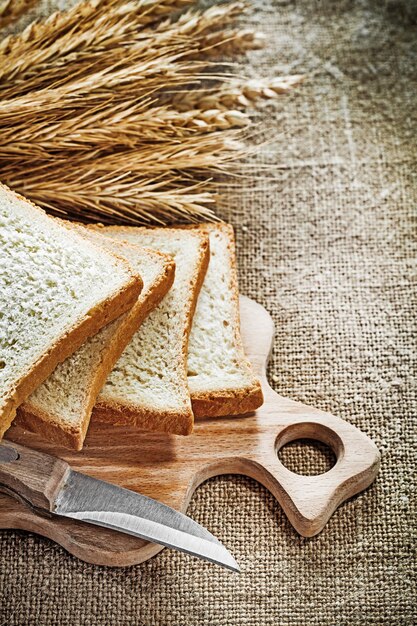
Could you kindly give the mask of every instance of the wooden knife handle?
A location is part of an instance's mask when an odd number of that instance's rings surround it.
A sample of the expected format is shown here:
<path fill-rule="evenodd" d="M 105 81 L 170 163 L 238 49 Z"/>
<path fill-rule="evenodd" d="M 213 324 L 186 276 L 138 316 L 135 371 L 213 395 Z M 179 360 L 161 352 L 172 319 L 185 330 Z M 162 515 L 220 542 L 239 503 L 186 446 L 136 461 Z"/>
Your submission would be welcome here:
<path fill-rule="evenodd" d="M 55 498 L 63 482 L 66 478 L 70 470 L 69 465 L 64 461 L 57 458 L 14 443 L 3 441 L 0 445 L 0 490 L 12 495 L 27 502 L 34 508 L 52 511 Z"/>

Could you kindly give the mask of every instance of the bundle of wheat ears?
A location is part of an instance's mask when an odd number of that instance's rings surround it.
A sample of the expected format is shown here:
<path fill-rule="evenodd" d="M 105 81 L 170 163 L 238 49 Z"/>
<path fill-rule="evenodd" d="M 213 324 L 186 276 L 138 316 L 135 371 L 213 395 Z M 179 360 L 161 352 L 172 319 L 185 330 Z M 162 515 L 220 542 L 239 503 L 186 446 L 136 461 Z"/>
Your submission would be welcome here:
<path fill-rule="evenodd" d="M 233 57 L 263 45 L 263 37 L 257 32 L 232 25 L 247 7 L 239 2 L 218 5 L 202 10 L 188 8 L 189 0 L 84 0 L 73 7 L 29 26 L 20 34 L 7 37 L 0 42 L 0 180 L 55 214 L 76 219 L 112 222 L 143 223 L 214 218 L 215 188 L 212 177 L 242 155 L 242 142 L 237 140 L 250 122 L 247 111 L 259 99 L 272 98 L 299 83 L 302 77 L 297 75 L 265 80 L 241 80 L 234 74 Z M 7 0 L 3 23 L 10 21 L 11 3 L 18 2 L 17 15 L 23 0 Z"/>

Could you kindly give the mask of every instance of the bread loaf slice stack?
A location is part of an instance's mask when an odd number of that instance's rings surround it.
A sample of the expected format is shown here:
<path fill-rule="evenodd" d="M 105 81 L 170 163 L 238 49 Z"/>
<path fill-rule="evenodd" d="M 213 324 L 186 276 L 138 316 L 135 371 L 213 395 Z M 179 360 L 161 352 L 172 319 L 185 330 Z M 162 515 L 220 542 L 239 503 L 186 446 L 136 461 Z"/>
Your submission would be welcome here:
<path fill-rule="evenodd" d="M 112 252 L 123 256 L 143 279 L 143 288 L 132 308 L 90 338 L 73 354 L 57 366 L 47 380 L 30 395 L 28 399 L 18 410 L 17 423 L 33 431 L 40 433 L 49 440 L 80 450 L 83 445 L 95 400 L 114 364 L 145 318 L 158 303 L 169 289 L 174 279 L 175 265 L 172 259 L 166 255 L 130 245 L 124 242 L 117 244 L 111 240 L 79 226 L 80 233 L 89 240 Z"/>
<path fill-rule="evenodd" d="M 2 186 L 0 192 L 0 244 L 6 272 L 2 272 L 0 298 L 0 376 L 1 392 L 0 434 L 7 429 L 18 407 L 16 422 L 58 444 L 78 450 L 82 448 L 91 416 L 97 427 L 104 421 L 121 429 L 125 426 L 180 435 L 191 434 L 195 418 L 240 415 L 255 410 L 263 401 L 261 387 L 244 353 L 240 336 L 238 293 L 233 228 L 224 223 L 172 228 L 116 227 L 71 225 L 51 217 Z"/>
<path fill-rule="evenodd" d="M 133 425 L 146 430 L 154 430 L 185 435 L 192 432 L 194 420 L 187 379 L 187 365 L 188 339 L 197 299 L 209 263 L 209 239 L 206 233 L 198 231 L 165 228 L 105 227 L 99 231 L 119 241 L 125 241 L 165 252 L 174 258 L 176 265 L 175 279 L 172 287 L 161 303 L 148 317 L 120 357 L 99 395 L 92 416 L 102 422 Z"/>
<path fill-rule="evenodd" d="M 240 335 L 238 291 L 233 228 L 226 224 L 205 224 L 189 229 L 146 229 L 131 227 L 104 227 L 101 231 L 113 237 L 160 249 L 175 255 L 177 270 L 174 286 L 159 308 L 146 320 L 122 355 L 100 393 L 93 411 L 93 418 L 106 423 L 134 425 L 146 430 L 154 430 L 187 435 L 192 429 L 194 417 L 213 417 L 227 415 L 240 415 L 253 411 L 263 403 L 262 387 L 244 353 Z M 204 277 L 201 285 L 201 266 L 197 277 L 192 261 L 192 242 L 189 238 L 190 233 L 209 238 L 210 258 L 207 270 L 205 266 L 206 254 L 203 261 Z M 156 339 L 163 329 L 162 342 Z M 187 373 L 186 383 L 183 374 L 185 366 Z M 199 293 L 194 315 L 195 297 Z M 178 319 L 183 319 L 182 324 L 178 327 Z"/>
<path fill-rule="evenodd" d="M 142 287 L 142 281 L 125 261 L 104 249 L 89 242 L 71 227 L 60 223 L 19 195 L 0 184 L 0 241 L 1 261 L 0 284 L 0 439 L 11 423 L 17 408 L 52 372 L 58 363 L 76 350 L 91 335 L 126 311 L 134 304 Z"/>

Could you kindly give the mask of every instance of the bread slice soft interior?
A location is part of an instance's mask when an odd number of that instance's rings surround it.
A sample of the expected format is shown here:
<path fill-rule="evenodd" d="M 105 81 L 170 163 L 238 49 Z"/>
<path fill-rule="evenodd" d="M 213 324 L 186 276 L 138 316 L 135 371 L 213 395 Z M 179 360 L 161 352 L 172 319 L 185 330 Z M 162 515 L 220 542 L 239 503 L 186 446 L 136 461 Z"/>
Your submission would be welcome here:
<path fill-rule="evenodd" d="M 116 424 L 130 424 L 142 429 L 187 435 L 193 430 L 193 415 L 187 381 L 187 361 L 188 337 L 197 298 L 207 267 L 209 256 L 209 239 L 207 234 L 195 231 L 166 228 L 102 227 L 100 231 L 118 240 L 124 240 L 172 255 L 177 266 L 173 286 L 157 308 L 149 315 L 126 348 L 110 374 L 98 397 L 96 405 L 93 410 L 93 419 Z"/>
<path fill-rule="evenodd" d="M 17 408 L 51 373 L 58 364 L 77 349 L 91 335 L 129 309 L 137 299 L 142 286 L 141 280 L 124 260 L 89 242 L 71 227 L 66 226 L 5 186 L 0 184 L 0 239 L 1 261 L 0 284 L 0 438 L 11 424 Z"/>
<path fill-rule="evenodd" d="M 78 450 L 82 448 L 90 420 L 91 412 L 98 394 L 113 366 L 132 337 L 148 314 L 160 301 L 174 281 L 175 265 L 171 257 L 124 242 L 117 242 L 80 225 L 80 232 L 91 241 L 112 252 L 116 252 L 128 261 L 133 269 L 143 278 L 143 289 L 132 308 L 91 337 L 73 354 L 57 366 L 44 383 L 33 392 L 28 399 L 18 410 L 16 422 L 48 439 L 68 447 Z"/>
<path fill-rule="evenodd" d="M 263 397 L 260 382 L 253 372 L 250 364 L 244 353 L 240 333 L 239 303 L 233 227 L 225 223 L 198 225 L 197 230 L 210 236 L 210 261 L 199 296 L 189 339 L 188 362 L 188 382 L 195 417 L 210 417 L 228 415 L 240 415 L 253 411 L 263 403 Z"/>

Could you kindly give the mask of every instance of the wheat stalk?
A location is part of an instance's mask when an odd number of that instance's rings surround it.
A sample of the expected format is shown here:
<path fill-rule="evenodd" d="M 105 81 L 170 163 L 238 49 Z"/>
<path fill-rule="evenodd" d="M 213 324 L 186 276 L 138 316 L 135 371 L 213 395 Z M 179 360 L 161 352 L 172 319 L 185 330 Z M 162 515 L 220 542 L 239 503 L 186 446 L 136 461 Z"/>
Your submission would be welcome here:
<path fill-rule="evenodd" d="M 106 65 L 111 67 L 125 58 L 127 40 L 129 54 L 136 50 L 139 54 L 152 43 L 149 52 L 156 52 L 158 48 L 182 44 L 184 53 L 191 54 L 198 49 L 200 40 L 204 40 L 207 31 L 230 22 L 245 9 L 245 5 L 238 2 L 210 8 L 200 13 L 188 11 L 176 21 L 166 20 L 151 30 L 144 28 L 154 16 L 152 9 L 158 14 L 165 6 L 177 9 L 191 0 L 160 0 L 142 0 L 138 3 L 118 4 L 118 0 L 97 0 L 98 8 L 90 1 L 85 1 L 75 6 L 65 21 L 60 13 L 51 16 L 46 22 L 29 26 L 20 37 L 8 37 L 0 46 L 0 55 L 3 59 L 0 70 L 2 97 L 8 97 L 7 89 L 15 97 L 18 82 L 20 90 L 31 91 L 37 85 L 27 86 L 28 79 L 33 76 L 38 81 L 40 72 L 47 70 L 49 79 L 70 77 L 74 68 L 79 76 L 83 62 L 89 68 Z M 104 5 L 109 11 L 97 15 L 98 9 Z M 9 85 L 4 84 L 7 78 Z M 18 76 L 18 80 L 10 84 Z"/>
<path fill-rule="evenodd" d="M 20 81 L 37 72 L 43 67 L 49 69 L 56 65 L 60 66 L 68 73 L 67 63 L 85 56 L 90 57 L 98 48 L 104 55 L 107 48 L 117 46 L 121 38 L 134 35 L 162 17 L 191 3 L 193 0 L 144 0 L 122 3 L 118 0 L 83 0 L 66 11 L 55 13 L 45 20 L 34 22 L 25 29 L 22 34 L 9 36 L 0 43 L 0 55 L 2 59 L 0 70 L 0 79 L 10 79 L 18 76 Z"/>
<path fill-rule="evenodd" d="M 15 22 L 26 12 L 38 3 L 38 0 L 4 0 L 0 5 L 0 30 L 11 24 Z"/>
<path fill-rule="evenodd" d="M 247 8 L 240 1 L 212 7 L 202 11 L 189 9 L 173 18 L 170 14 L 188 5 L 190 0 L 138 0 L 124 3 L 120 0 L 84 0 L 73 8 L 30 26 L 20 35 L 6 38 L 0 45 L 0 168 L 2 180 L 54 213 L 79 219 L 143 223 L 177 220 L 214 219 L 212 207 L 216 198 L 213 178 L 217 172 L 229 172 L 232 162 L 242 157 L 241 130 L 249 125 L 250 119 L 244 109 L 258 98 L 271 98 L 286 82 L 237 82 L 232 72 L 226 73 L 226 65 L 216 66 L 217 58 L 238 54 L 260 46 L 263 38 L 250 29 L 228 28 Z"/>
<path fill-rule="evenodd" d="M 85 152 L 92 143 L 98 145 L 103 153 L 113 149 L 129 148 L 136 149 L 151 142 L 177 145 L 179 139 L 185 140 L 197 131 L 206 133 L 221 130 L 246 127 L 250 122 L 249 116 L 237 110 L 191 110 L 181 112 L 165 107 L 149 107 L 145 105 L 141 111 L 135 104 L 129 110 L 119 107 L 113 107 L 107 110 L 98 109 L 76 117 L 71 116 L 46 125 L 44 120 L 38 121 L 29 127 L 25 123 L 9 128 L 5 127 L 2 131 L 2 155 L 8 155 L 9 163 L 15 158 L 21 160 L 24 154 L 26 159 L 37 158 L 48 158 L 48 153 L 56 144 L 56 132 L 63 134 L 60 148 L 68 153 L 77 152 Z M 15 140 L 17 132 L 19 136 L 19 144 Z M 111 126 L 111 134 L 107 127 Z"/>
<path fill-rule="evenodd" d="M 245 81 L 228 81 L 219 89 L 212 89 L 208 88 L 180 91 L 170 95 L 171 100 L 176 109 L 183 112 L 193 109 L 207 110 L 214 109 L 226 111 L 232 108 L 247 108 L 255 105 L 258 100 L 267 99 L 274 99 L 281 95 L 291 91 L 305 79 L 305 75 L 291 75 L 287 76 L 265 79 L 256 79 Z"/>
<path fill-rule="evenodd" d="M 65 176 L 60 179 L 56 176 L 51 176 L 45 184 L 35 170 L 22 178 L 15 176 L 11 179 L 15 188 L 23 188 L 28 196 L 55 215 L 85 220 L 101 221 L 107 223 L 121 222 L 134 223 L 149 223 L 156 222 L 162 224 L 175 220 L 196 221 L 200 218 L 211 220 L 216 217 L 210 206 L 216 201 L 210 181 L 194 186 L 188 177 L 175 177 L 153 179 L 146 177 L 135 176 L 130 173 L 117 176 L 108 172 L 100 177 L 93 171 L 83 171 L 81 185 L 74 177 Z M 59 206 L 55 200 L 59 196 Z"/>
<path fill-rule="evenodd" d="M 228 57 L 243 53 L 247 51 L 260 49 L 265 46 L 266 39 L 264 34 L 250 29 L 230 29 L 224 31 L 209 33 L 203 39 L 200 44 L 201 49 L 212 57 L 224 56 Z"/>

